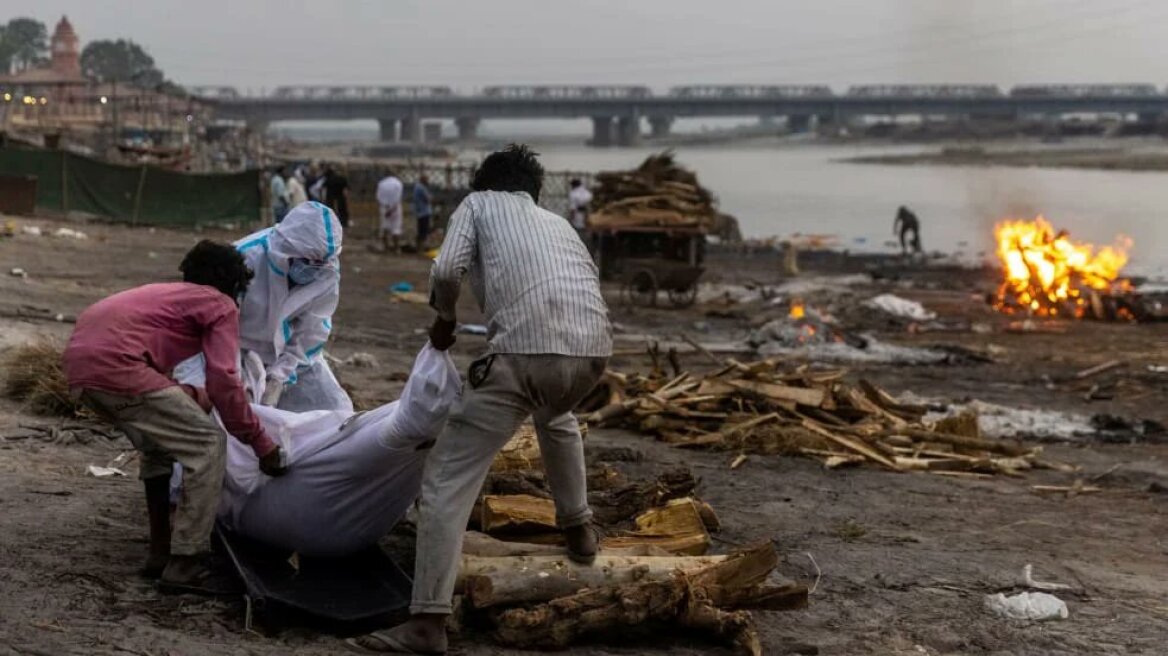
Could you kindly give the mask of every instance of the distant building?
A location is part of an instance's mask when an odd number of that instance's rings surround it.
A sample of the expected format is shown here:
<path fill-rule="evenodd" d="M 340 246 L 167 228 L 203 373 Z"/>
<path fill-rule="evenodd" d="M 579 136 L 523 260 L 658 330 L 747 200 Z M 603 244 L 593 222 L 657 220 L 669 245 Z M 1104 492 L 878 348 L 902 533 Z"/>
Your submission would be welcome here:
<path fill-rule="evenodd" d="M 0 130 L 9 129 L 55 132 L 62 131 L 79 135 L 103 130 L 110 134 L 117 133 L 119 141 L 130 133 L 136 140 L 150 134 L 155 142 L 188 133 L 193 122 L 202 123 L 207 116 L 205 107 L 190 97 L 168 94 L 123 83 L 96 83 L 87 78 L 81 67 L 81 40 L 67 17 L 62 16 L 50 39 L 50 60 L 46 67 L 27 69 L 11 75 L 0 75 Z"/>
<path fill-rule="evenodd" d="M 54 104 L 70 96 L 84 91 L 89 83 L 81 72 L 79 39 L 71 23 L 63 16 L 56 26 L 50 41 L 51 58 L 48 67 L 26 69 L 11 75 L 0 75 L 0 88 L 5 102 L 12 103 L 45 105 Z"/>

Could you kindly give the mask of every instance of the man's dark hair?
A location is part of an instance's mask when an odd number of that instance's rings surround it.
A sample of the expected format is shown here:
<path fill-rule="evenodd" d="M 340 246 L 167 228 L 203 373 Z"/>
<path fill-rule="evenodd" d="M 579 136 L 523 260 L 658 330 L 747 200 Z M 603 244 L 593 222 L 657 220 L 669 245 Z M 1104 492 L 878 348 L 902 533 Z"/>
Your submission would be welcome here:
<path fill-rule="evenodd" d="M 501 150 L 488 155 L 476 170 L 470 187 L 475 191 L 498 191 L 509 192 L 518 191 L 527 192 L 538 203 L 544 176 L 544 170 L 537 158 L 538 153 L 533 152 L 526 145 L 512 144 Z"/>
<path fill-rule="evenodd" d="M 203 239 L 189 251 L 182 261 L 179 268 L 183 275 L 183 282 L 211 286 L 228 296 L 233 300 L 237 300 L 247 288 L 253 276 L 253 272 L 248 268 L 241 254 L 231 245 Z"/>
<path fill-rule="evenodd" d="M 574 189 L 575 188 L 579 187 L 583 184 L 581 180 L 577 178 L 570 179 L 570 187 Z"/>

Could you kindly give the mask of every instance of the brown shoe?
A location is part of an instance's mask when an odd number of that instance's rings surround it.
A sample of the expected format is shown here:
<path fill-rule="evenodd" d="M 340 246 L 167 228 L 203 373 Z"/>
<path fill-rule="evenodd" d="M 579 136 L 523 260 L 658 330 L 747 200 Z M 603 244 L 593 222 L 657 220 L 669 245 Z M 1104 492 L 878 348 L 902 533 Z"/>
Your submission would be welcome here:
<path fill-rule="evenodd" d="M 589 522 L 581 525 L 565 528 L 563 532 L 567 547 L 569 559 L 583 565 L 592 565 L 600 548 L 599 541 L 599 530 L 590 522 Z"/>
<path fill-rule="evenodd" d="M 211 566 L 209 559 L 206 555 L 172 555 L 169 560 L 158 581 L 159 589 L 164 592 L 183 594 L 188 593 L 210 595 L 229 595 L 237 593 L 240 589 L 238 583 L 216 572 Z"/>

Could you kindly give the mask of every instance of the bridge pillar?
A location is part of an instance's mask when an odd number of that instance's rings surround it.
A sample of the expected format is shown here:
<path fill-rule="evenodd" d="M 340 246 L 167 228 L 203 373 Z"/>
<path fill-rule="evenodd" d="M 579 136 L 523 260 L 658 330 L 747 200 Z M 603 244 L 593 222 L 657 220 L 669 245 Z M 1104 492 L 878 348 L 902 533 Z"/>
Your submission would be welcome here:
<path fill-rule="evenodd" d="M 379 133 L 379 139 L 383 142 L 392 142 L 397 140 L 397 121 L 394 119 L 378 119 Z"/>
<path fill-rule="evenodd" d="M 597 147 L 607 147 L 612 145 L 614 134 L 613 125 L 614 121 L 613 117 L 606 116 L 600 117 L 593 117 L 593 133 L 590 145 Z"/>
<path fill-rule="evenodd" d="M 477 117 L 464 117 L 455 119 L 455 123 L 458 131 L 458 137 L 460 141 L 473 141 L 477 139 L 477 131 L 481 120 Z"/>
<path fill-rule="evenodd" d="M 654 116 L 649 118 L 650 132 L 652 138 L 662 138 L 666 137 L 670 134 L 671 126 L 674 120 L 673 117 L 665 116 Z"/>
<path fill-rule="evenodd" d="M 805 133 L 810 131 L 812 115 L 787 115 L 787 124 L 788 130 L 792 133 Z"/>
<path fill-rule="evenodd" d="M 626 147 L 639 145 L 641 140 L 641 133 L 640 116 L 625 116 L 619 118 L 617 126 L 617 143 L 621 146 Z"/>
<path fill-rule="evenodd" d="M 415 143 L 419 141 L 421 136 L 420 131 L 420 120 L 416 117 L 408 117 L 401 120 L 400 140 L 409 143 Z"/>

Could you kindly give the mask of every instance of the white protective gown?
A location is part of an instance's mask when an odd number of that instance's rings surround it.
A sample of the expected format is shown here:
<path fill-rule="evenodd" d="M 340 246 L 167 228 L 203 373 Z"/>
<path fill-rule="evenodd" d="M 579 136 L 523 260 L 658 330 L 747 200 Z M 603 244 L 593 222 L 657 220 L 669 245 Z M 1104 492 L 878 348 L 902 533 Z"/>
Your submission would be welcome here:
<path fill-rule="evenodd" d="M 342 227 L 334 212 L 322 203 L 311 201 L 294 207 L 280 224 L 252 234 L 234 244 L 255 274 L 240 307 L 240 348 L 255 352 L 264 364 L 269 377 L 286 385 L 277 408 L 291 411 L 328 410 L 353 411 L 352 403 L 322 357 L 332 326 L 331 320 L 339 299 L 339 256 L 342 244 Z M 327 261 L 332 266 L 311 284 L 290 288 L 288 277 L 289 263 L 294 258 Z"/>

